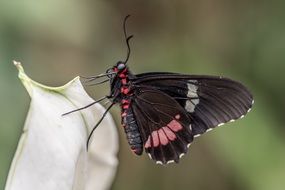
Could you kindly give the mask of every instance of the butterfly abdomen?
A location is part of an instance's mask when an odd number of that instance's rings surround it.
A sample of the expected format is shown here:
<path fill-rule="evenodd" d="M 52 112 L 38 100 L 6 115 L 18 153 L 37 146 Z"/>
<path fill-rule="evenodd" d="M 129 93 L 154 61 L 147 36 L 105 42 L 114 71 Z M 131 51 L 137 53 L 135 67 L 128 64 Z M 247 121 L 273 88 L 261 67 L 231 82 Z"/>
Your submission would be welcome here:
<path fill-rule="evenodd" d="M 139 155 L 141 155 L 143 151 L 142 141 L 141 136 L 139 131 L 138 126 L 134 117 L 133 112 L 131 108 L 129 108 L 130 101 L 128 100 L 122 100 L 122 124 L 124 128 L 127 138 L 127 139 L 132 151 L 136 154 Z"/>

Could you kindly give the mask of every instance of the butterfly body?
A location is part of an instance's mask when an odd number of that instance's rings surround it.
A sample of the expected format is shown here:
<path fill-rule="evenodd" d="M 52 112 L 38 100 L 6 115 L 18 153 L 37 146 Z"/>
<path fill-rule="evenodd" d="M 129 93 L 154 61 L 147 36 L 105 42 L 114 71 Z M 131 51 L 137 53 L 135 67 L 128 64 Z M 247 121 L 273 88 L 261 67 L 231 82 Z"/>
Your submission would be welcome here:
<path fill-rule="evenodd" d="M 143 144 L 136 120 L 134 117 L 133 109 L 132 111 L 131 107 L 131 103 L 134 96 L 134 89 L 132 83 L 130 79 L 134 77 L 129 71 L 129 69 L 123 65 L 123 69 L 118 69 L 122 63 L 118 63 L 114 68 L 113 66 L 112 71 L 118 73 L 116 77 L 112 78 L 111 83 L 110 81 L 111 89 L 111 93 L 110 97 L 112 97 L 112 101 L 115 103 L 119 103 L 121 108 L 121 111 L 122 125 L 125 131 L 127 138 L 129 144 L 131 149 L 135 154 L 140 155 L 142 154 L 143 150 L 142 144 Z"/>

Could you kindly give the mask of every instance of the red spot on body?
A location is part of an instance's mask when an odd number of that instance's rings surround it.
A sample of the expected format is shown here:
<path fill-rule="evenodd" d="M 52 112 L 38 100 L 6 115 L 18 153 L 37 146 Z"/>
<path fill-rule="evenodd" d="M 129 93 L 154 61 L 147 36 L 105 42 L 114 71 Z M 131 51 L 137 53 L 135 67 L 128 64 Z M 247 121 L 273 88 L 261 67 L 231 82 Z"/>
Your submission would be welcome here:
<path fill-rule="evenodd" d="M 121 103 L 124 104 L 129 104 L 129 100 L 123 99 L 122 99 Z"/>
<path fill-rule="evenodd" d="M 130 93 L 129 92 L 129 91 L 128 87 L 123 87 L 125 86 L 121 87 L 121 93 L 126 94 Z"/>
<path fill-rule="evenodd" d="M 129 108 L 129 104 L 125 104 L 124 106 L 123 104 L 123 109 L 128 109 Z"/>
<path fill-rule="evenodd" d="M 175 120 L 172 120 L 171 122 L 166 125 L 173 131 L 176 132 L 182 129 L 183 128 L 181 124 Z"/>
<path fill-rule="evenodd" d="M 140 150 L 139 149 L 131 148 L 131 151 L 137 155 L 138 154 L 140 154 Z"/>
<path fill-rule="evenodd" d="M 124 79 L 121 79 L 121 81 L 123 85 L 127 84 L 127 82 L 126 78 L 122 78 Z"/>
<path fill-rule="evenodd" d="M 121 78 L 126 78 L 126 74 L 124 73 L 120 73 L 119 76 Z"/>
<path fill-rule="evenodd" d="M 126 111 L 125 113 L 124 111 L 121 115 L 122 117 L 126 117 L 127 115 Z"/>

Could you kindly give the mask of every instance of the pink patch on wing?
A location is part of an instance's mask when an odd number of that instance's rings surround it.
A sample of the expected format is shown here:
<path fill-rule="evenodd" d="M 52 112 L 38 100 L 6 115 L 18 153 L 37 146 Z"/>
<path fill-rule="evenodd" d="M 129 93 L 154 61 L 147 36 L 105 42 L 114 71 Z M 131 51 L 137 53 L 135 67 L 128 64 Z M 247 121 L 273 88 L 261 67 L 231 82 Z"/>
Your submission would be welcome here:
<path fill-rule="evenodd" d="M 149 136 L 145 144 L 145 148 L 147 148 L 151 147 L 151 141 L 150 136 Z"/>
<path fill-rule="evenodd" d="M 158 131 L 153 131 L 151 135 L 152 135 L 153 146 L 156 147 L 158 146 L 160 142 L 159 141 Z"/>
<path fill-rule="evenodd" d="M 171 122 L 166 125 L 173 131 L 176 132 L 182 129 L 183 128 L 181 124 L 175 120 L 172 120 Z"/>
<path fill-rule="evenodd" d="M 180 114 L 176 114 L 178 115 L 175 115 L 175 119 L 179 120 L 180 118 Z"/>
<path fill-rule="evenodd" d="M 169 142 L 169 141 L 162 128 L 158 130 L 159 138 L 161 144 L 164 145 L 168 144 Z"/>
<path fill-rule="evenodd" d="M 153 147 L 157 147 L 161 144 L 162 145 L 166 145 L 172 141 L 174 141 L 177 137 L 175 133 L 176 132 L 183 129 L 182 125 L 178 122 L 175 120 L 173 120 L 167 124 L 168 125 L 161 128 L 159 130 L 151 131 L 153 132 L 149 135 L 147 140 L 144 146 L 146 148 Z"/>
<path fill-rule="evenodd" d="M 164 127 L 162 128 L 166 135 L 169 140 L 172 141 L 176 139 L 176 136 L 174 132 L 172 131 L 167 127 Z"/>

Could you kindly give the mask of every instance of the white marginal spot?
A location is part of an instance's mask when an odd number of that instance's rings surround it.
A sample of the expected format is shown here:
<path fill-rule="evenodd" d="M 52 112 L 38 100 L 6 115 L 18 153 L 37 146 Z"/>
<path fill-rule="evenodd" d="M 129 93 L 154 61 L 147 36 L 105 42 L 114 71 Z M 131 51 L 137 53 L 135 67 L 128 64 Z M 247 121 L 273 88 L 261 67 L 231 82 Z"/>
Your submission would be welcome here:
<path fill-rule="evenodd" d="M 152 159 L 152 157 L 150 153 L 148 153 L 149 158 Z"/>
<path fill-rule="evenodd" d="M 201 134 L 197 134 L 193 136 L 195 137 L 194 138 L 201 136 Z"/>
<path fill-rule="evenodd" d="M 195 111 L 194 110 L 196 106 L 199 102 L 198 93 L 197 95 L 198 86 L 191 84 L 192 83 L 197 83 L 197 80 L 188 80 L 190 81 L 187 81 L 191 83 L 187 83 L 188 92 L 186 96 L 192 100 L 187 100 L 186 102 L 185 109 L 189 112 L 191 113 Z M 192 98 L 196 98 L 195 99 L 191 99 Z"/>
<path fill-rule="evenodd" d="M 232 119 L 228 122 L 234 122 L 235 120 L 236 119 Z"/>
<path fill-rule="evenodd" d="M 216 126 L 221 126 L 225 124 L 226 123 L 221 123 Z"/>
<path fill-rule="evenodd" d="M 169 160 L 167 163 L 167 164 L 174 163 L 174 160 Z"/>
<path fill-rule="evenodd" d="M 186 154 L 183 153 L 182 152 L 179 156 L 179 158 L 181 158 Z"/>
<path fill-rule="evenodd" d="M 188 145 L 187 143 L 187 148 L 189 148 L 191 144 L 190 142 Z"/>
<path fill-rule="evenodd" d="M 240 118 L 240 119 L 244 117 L 244 116 L 243 114 Z"/>
<path fill-rule="evenodd" d="M 189 127 L 192 132 L 192 127 L 190 123 Z"/>
<path fill-rule="evenodd" d="M 163 164 L 161 161 L 156 161 L 156 164 L 164 165 Z"/>
<path fill-rule="evenodd" d="M 210 128 L 205 131 L 208 132 L 214 129 L 212 128 Z"/>
<path fill-rule="evenodd" d="M 251 111 L 252 107 L 248 109 L 247 113 Z M 251 104 L 253 105 L 254 104 L 254 100 L 253 99 Z"/>

